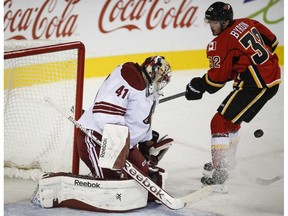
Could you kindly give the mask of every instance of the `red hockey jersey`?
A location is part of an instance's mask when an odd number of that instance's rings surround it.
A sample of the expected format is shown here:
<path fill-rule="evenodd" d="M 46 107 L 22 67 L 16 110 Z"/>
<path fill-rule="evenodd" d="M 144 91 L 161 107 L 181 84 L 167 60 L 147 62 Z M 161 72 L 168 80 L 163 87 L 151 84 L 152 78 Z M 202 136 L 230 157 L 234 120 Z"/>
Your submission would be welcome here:
<path fill-rule="evenodd" d="M 277 56 L 274 52 L 278 44 L 276 36 L 266 27 L 258 21 L 246 18 L 234 20 L 233 24 L 223 31 L 208 44 L 207 49 L 207 57 L 210 62 L 210 68 L 205 76 L 206 86 L 208 92 L 213 93 L 223 87 L 227 81 L 234 80 L 236 85 L 242 88 L 247 87 L 268 88 L 280 83 L 281 74 Z"/>

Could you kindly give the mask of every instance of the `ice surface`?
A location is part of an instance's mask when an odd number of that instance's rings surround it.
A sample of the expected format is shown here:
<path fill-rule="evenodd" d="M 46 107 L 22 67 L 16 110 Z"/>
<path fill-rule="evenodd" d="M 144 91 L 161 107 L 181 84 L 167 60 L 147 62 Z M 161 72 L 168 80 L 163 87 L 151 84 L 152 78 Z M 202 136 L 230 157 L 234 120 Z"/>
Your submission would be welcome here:
<path fill-rule="evenodd" d="M 4 215 L 10 216 L 23 215 L 35 216 L 42 215 L 71 215 L 75 216 L 110 215 L 116 216 L 127 215 L 139 216 L 152 215 L 162 216 L 166 215 L 181 216 L 218 216 L 222 215 L 229 216 L 269 216 L 284 215 L 284 182 L 283 178 L 270 185 L 261 185 L 254 182 L 257 177 L 268 179 L 284 174 L 284 93 L 282 84 L 278 93 L 263 109 L 250 124 L 242 123 L 241 138 L 238 150 L 238 164 L 233 177 L 230 181 L 228 194 L 213 194 L 195 204 L 186 206 L 183 210 L 172 211 L 164 206 L 151 203 L 145 208 L 125 213 L 98 213 L 65 208 L 45 209 L 35 206 L 29 202 L 37 182 L 15 179 L 4 179 Z M 220 103 L 231 89 L 232 83 L 227 83 L 225 87 L 218 92 L 211 95 L 205 93 L 201 101 L 188 101 L 183 97 L 159 104 L 153 119 L 154 129 L 163 135 L 167 134 L 176 140 L 159 165 L 168 170 L 168 176 L 166 184 L 166 191 L 176 197 L 183 196 L 196 190 L 201 187 L 200 180 L 203 164 L 210 161 L 210 121 Z M 192 77 L 202 75 L 205 70 L 174 71 L 171 83 L 164 89 L 165 97 L 184 91 L 186 85 Z M 93 99 L 98 88 L 104 78 L 85 80 L 84 99 L 84 108 L 88 107 Z M 255 138 L 253 134 L 255 130 L 261 128 L 265 134 L 260 138 Z"/>

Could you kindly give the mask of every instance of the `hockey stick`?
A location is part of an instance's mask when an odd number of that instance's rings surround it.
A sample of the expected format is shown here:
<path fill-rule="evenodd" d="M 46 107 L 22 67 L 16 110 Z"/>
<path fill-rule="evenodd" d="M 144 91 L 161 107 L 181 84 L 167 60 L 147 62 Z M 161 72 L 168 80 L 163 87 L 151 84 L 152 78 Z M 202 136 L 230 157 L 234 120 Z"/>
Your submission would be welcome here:
<path fill-rule="evenodd" d="M 177 93 L 177 94 L 166 97 L 159 100 L 159 103 L 161 103 L 169 101 L 175 99 L 179 97 L 181 97 L 185 95 L 185 92 L 179 92 L 181 93 Z M 72 112 L 74 112 L 74 106 L 72 106 L 71 109 Z"/>
<path fill-rule="evenodd" d="M 175 99 L 179 97 L 181 97 L 185 95 L 185 92 L 182 92 L 168 97 L 163 98 L 159 100 L 159 103 L 162 103 L 170 100 Z"/>
<path fill-rule="evenodd" d="M 240 173 L 249 180 L 255 182 L 255 183 L 260 185 L 264 185 L 266 186 L 274 183 L 284 178 L 284 175 L 278 175 L 270 179 L 260 178 L 262 177 L 257 177 L 253 176 L 250 172 L 249 174 L 246 170 L 240 170 Z"/>
<path fill-rule="evenodd" d="M 258 177 L 256 179 L 256 183 L 258 184 L 265 185 L 269 185 L 274 183 L 278 181 L 279 180 L 280 180 L 285 176 L 281 175 L 277 175 L 279 176 L 276 176 L 270 179 L 266 179 Z"/>
<path fill-rule="evenodd" d="M 152 194 L 165 205 L 169 208 L 174 210 L 183 208 L 187 203 L 192 203 L 196 202 L 209 195 L 212 191 L 211 187 L 204 187 L 184 197 L 180 198 L 175 198 L 173 197 L 163 189 L 157 185 L 148 177 L 141 172 L 138 168 L 133 165 L 130 161 L 126 160 L 125 165 L 123 168 L 127 173 L 143 187 Z M 99 145 L 101 146 L 101 142 L 92 134 L 72 117 L 61 109 L 58 105 L 53 102 L 48 98 L 43 99 L 58 111 L 66 118 L 87 135 L 92 139 Z"/>

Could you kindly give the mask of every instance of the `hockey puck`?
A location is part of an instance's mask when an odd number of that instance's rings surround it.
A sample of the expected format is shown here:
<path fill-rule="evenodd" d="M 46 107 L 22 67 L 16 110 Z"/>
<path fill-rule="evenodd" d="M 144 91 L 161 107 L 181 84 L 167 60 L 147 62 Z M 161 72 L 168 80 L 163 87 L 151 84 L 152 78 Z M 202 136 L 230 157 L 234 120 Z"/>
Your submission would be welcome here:
<path fill-rule="evenodd" d="M 262 129 L 259 129 L 255 131 L 254 134 L 255 137 L 258 138 L 262 137 L 264 133 Z"/>

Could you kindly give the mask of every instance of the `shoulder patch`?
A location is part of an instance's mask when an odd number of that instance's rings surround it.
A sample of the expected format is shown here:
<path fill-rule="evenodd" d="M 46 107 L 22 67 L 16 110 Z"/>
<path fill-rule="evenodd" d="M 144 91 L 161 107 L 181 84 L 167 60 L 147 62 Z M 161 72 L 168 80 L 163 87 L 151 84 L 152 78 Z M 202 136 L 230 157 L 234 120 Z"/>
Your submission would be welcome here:
<path fill-rule="evenodd" d="M 130 62 L 126 62 L 128 63 L 124 63 L 121 70 L 121 75 L 123 78 L 129 85 L 137 90 L 143 90 L 146 88 L 146 84 L 138 65 L 134 63 Z"/>
<path fill-rule="evenodd" d="M 208 52 L 209 51 L 213 51 L 216 50 L 216 43 L 217 45 L 216 41 L 213 41 L 209 43 L 207 47 Z"/>

